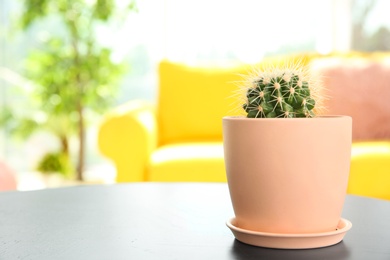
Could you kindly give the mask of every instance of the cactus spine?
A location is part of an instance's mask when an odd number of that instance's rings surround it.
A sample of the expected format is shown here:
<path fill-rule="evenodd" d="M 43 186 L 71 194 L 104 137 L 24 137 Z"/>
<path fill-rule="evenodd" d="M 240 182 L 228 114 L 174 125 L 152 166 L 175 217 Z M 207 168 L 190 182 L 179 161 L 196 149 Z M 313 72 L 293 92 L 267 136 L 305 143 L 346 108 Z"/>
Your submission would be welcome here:
<path fill-rule="evenodd" d="M 280 69 L 271 69 L 263 71 L 255 71 L 250 75 L 245 87 L 245 102 L 242 107 L 246 112 L 248 118 L 278 118 L 315 117 L 313 110 L 316 104 L 316 94 L 311 85 L 317 85 L 309 79 L 307 71 L 304 67 L 298 65 L 294 67 L 288 67 Z"/>

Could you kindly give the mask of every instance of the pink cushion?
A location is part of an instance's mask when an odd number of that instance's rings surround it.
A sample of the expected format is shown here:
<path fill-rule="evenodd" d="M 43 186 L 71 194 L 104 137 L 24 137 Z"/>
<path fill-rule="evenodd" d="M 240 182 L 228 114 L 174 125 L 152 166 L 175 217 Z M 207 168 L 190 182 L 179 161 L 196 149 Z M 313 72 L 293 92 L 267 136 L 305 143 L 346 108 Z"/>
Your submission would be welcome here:
<path fill-rule="evenodd" d="M 324 58 L 313 61 L 311 65 L 312 73 L 317 77 L 321 77 L 329 99 L 324 102 L 326 109 L 326 114 L 333 115 L 350 115 L 353 119 L 353 140 L 377 140 L 390 139 L 390 59 L 373 60 L 362 58 Z"/>

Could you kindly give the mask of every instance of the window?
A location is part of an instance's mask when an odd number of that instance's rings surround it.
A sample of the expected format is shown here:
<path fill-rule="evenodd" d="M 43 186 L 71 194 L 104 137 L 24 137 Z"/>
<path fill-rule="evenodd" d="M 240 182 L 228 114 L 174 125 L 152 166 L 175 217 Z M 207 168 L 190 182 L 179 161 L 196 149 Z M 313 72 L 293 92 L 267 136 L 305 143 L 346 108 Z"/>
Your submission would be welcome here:
<path fill-rule="evenodd" d="M 388 18 L 388 10 L 390 10 L 390 2 L 385 0 L 353 0 L 352 19 L 352 37 L 351 41 L 352 43 L 351 48 L 355 50 L 366 51 L 386 51 L 390 50 L 390 21 Z"/>

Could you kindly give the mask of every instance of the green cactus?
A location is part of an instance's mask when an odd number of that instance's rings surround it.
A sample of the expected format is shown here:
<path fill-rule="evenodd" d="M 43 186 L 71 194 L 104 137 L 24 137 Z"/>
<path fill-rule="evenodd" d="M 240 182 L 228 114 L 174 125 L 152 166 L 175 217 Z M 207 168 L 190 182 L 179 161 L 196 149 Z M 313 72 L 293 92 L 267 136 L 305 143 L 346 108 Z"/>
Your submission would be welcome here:
<path fill-rule="evenodd" d="M 296 68 L 275 69 L 268 71 L 258 71 L 250 76 L 249 85 L 245 87 L 245 103 L 243 107 L 247 114 L 247 118 L 284 118 L 315 117 L 313 110 L 316 104 L 312 89 L 309 84 L 305 71 L 298 67 Z"/>

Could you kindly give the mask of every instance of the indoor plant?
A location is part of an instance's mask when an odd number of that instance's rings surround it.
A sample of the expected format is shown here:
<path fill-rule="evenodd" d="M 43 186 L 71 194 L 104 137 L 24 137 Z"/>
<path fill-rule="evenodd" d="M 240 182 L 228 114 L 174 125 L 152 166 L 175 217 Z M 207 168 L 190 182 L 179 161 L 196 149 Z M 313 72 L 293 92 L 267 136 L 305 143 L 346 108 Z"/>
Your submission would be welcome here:
<path fill-rule="evenodd" d="M 345 116 L 317 116 L 316 104 L 321 103 L 320 82 L 313 80 L 305 67 L 298 65 L 254 71 L 247 79 L 242 89 L 245 100 L 243 107 L 247 115 L 245 116 L 223 118 L 224 151 L 227 178 L 235 216 L 228 224 L 238 240 L 255 245 L 280 248 L 309 248 L 327 246 L 339 242 L 350 227 L 350 222 L 341 218 L 341 214 L 348 182 L 352 135 L 352 118 Z"/>
<path fill-rule="evenodd" d="M 20 16 L 16 19 L 15 26 L 25 32 L 29 37 L 31 47 L 25 61 L 25 71 L 23 76 L 27 78 L 23 86 L 19 86 L 27 98 L 27 101 L 15 104 L 15 102 L 8 103 L 0 109 L 0 125 L 5 125 L 10 134 L 18 135 L 25 138 L 39 131 L 47 132 L 57 138 L 60 148 L 56 152 L 63 158 L 68 158 L 67 163 L 71 171 L 77 173 L 74 177 L 78 180 L 82 180 L 86 162 L 87 140 L 87 131 L 89 126 L 101 113 L 106 111 L 114 103 L 121 77 L 127 72 L 126 60 L 114 60 L 115 49 L 101 41 L 102 33 L 122 24 L 129 11 L 137 11 L 137 4 L 132 0 L 119 4 L 112 0 L 86 1 L 88 0 L 66 1 L 40 0 L 23 0 Z M 53 154 L 50 152 L 38 163 L 40 169 Z M 76 167 L 70 165 L 73 161 L 72 149 L 75 144 L 76 162 Z M 22 95 L 20 99 L 24 101 Z M 75 138 L 76 142 L 71 142 Z"/>

